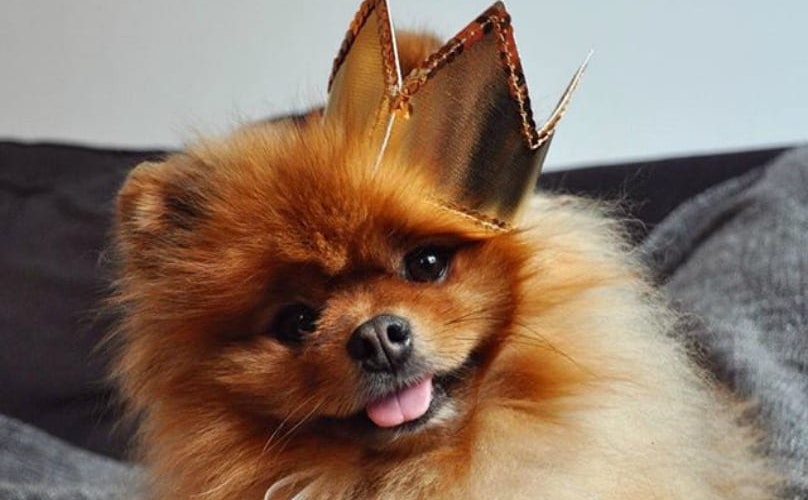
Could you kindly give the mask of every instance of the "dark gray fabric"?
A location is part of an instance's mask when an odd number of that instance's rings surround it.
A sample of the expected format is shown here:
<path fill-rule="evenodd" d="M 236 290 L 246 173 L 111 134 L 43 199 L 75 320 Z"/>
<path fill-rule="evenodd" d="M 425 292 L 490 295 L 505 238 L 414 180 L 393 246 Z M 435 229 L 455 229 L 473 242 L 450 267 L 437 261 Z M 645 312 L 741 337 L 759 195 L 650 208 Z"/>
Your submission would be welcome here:
<path fill-rule="evenodd" d="M 139 469 L 75 447 L 19 421 L 0 415 L 0 498 L 7 500 L 91 500 L 137 498 Z"/>
<path fill-rule="evenodd" d="M 642 248 L 665 281 L 664 288 L 680 310 L 690 314 L 685 334 L 700 347 L 708 365 L 722 380 L 743 396 L 759 404 L 762 420 L 770 437 L 768 445 L 772 455 L 782 464 L 790 485 L 789 498 L 808 498 L 808 147 L 786 153 L 767 167 L 726 182 L 688 201 L 672 213 L 647 239 Z"/>
<path fill-rule="evenodd" d="M 33 425 L 68 442 L 96 452 L 120 458 L 131 434 L 128 426 L 116 426 L 120 412 L 114 403 L 113 389 L 106 377 L 108 353 L 103 349 L 94 350 L 109 331 L 112 318 L 101 313 L 103 298 L 109 295 L 109 278 L 103 270 L 105 240 L 109 237 L 115 194 L 129 171 L 140 161 L 159 158 L 159 153 L 104 150 L 43 144 L 33 145 L 0 142 L 0 284 L 0 388 L 0 412 Z"/>

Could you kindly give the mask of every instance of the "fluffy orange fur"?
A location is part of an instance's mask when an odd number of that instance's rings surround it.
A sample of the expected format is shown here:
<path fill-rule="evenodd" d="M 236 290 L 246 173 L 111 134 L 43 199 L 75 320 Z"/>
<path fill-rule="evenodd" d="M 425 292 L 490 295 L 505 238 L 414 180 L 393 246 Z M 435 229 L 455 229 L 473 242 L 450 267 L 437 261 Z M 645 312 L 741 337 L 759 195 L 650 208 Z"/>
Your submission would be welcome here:
<path fill-rule="evenodd" d="M 245 127 L 223 140 L 203 142 L 162 162 L 142 164 L 130 174 L 118 198 L 116 246 L 121 263 L 116 300 L 123 310 L 115 375 L 132 410 L 140 418 L 139 453 L 149 470 L 154 498 L 604 498 L 769 498 L 773 481 L 764 461 L 754 453 L 755 434 L 738 424 L 738 409 L 708 382 L 669 334 L 674 321 L 647 284 L 616 224 L 593 203 L 567 197 L 536 196 L 513 231 L 493 232 L 433 202 L 442 196 L 430 176 L 402 160 L 388 162 L 371 172 L 375 157 L 351 132 L 310 118 Z M 381 429 L 364 422 L 363 373 L 346 352 L 346 342 L 359 324 L 386 311 L 410 320 L 415 350 L 435 374 L 454 372 L 443 410 L 415 429 Z M 412 249 L 428 243 L 451 247 L 454 251 L 445 280 L 434 284 L 402 279 L 402 259 Z M 301 301 L 318 306 L 317 327 L 298 345 L 288 345 L 271 334 L 272 319 L 282 305 Z M 408 37 L 401 53 L 425 52 L 431 44 Z"/>

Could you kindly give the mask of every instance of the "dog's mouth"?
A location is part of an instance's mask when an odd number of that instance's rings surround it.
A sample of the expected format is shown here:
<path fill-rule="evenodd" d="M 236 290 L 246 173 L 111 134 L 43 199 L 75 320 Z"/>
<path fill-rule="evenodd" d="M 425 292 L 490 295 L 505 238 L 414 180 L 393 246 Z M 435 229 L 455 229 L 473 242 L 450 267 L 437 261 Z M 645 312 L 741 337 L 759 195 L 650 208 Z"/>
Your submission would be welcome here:
<path fill-rule="evenodd" d="M 408 377 L 405 383 L 390 382 L 386 384 L 390 389 L 381 392 L 380 396 L 371 397 L 361 410 L 354 414 L 346 417 L 324 417 L 323 421 L 336 426 L 335 430 L 346 431 L 354 437 L 364 435 L 385 441 L 391 437 L 398 437 L 420 431 L 434 421 L 449 419 L 458 408 L 458 402 L 465 387 L 471 383 L 477 368 L 481 363 L 482 355 L 476 351 L 471 353 L 464 363 L 451 371 L 440 373 L 432 373 L 426 370 Z"/>
<path fill-rule="evenodd" d="M 427 376 L 411 385 L 406 386 L 378 399 L 372 401 L 366 406 L 365 411 L 367 418 L 379 428 L 394 428 L 406 423 L 416 422 L 425 417 L 433 405 L 435 393 L 432 374 Z"/>
<path fill-rule="evenodd" d="M 366 429 L 383 433 L 392 432 L 398 435 L 420 430 L 440 415 L 446 415 L 454 411 L 460 387 L 472 377 L 471 370 L 477 366 L 476 358 L 471 358 L 458 369 L 442 374 L 424 376 L 416 381 L 368 403 L 363 411 L 349 418 Z"/>

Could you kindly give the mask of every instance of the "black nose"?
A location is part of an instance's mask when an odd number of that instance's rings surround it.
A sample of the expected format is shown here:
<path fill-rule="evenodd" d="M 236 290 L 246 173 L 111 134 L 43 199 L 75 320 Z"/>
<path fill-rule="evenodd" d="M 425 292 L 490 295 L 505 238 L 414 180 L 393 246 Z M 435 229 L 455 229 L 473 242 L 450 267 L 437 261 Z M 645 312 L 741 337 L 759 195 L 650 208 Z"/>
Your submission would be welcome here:
<path fill-rule="evenodd" d="M 381 314 L 367 321 L 358 327 L 352 334 L 346 347 L 349 354 L 352 358 L 360 362 L 365 370 L 375 372 L 393 372 L 403 365 L 410 356 L 412 349 L 412 339 L 410 326 L 407 320 L 398 316 L 387 314 Z"/>

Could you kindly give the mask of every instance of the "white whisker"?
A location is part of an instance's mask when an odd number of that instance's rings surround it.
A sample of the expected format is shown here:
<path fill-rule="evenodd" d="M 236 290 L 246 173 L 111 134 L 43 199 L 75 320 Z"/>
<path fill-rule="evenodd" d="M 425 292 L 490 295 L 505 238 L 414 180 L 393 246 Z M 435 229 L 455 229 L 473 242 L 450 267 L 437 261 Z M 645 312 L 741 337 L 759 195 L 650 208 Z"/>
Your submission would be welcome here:
<path fill-rule="evenodd" d="M 303 407 L 308 404 L 316 397 L 312 395 L 301 403 L 288 413 L 286 417 L 282 420 L 269 437 L 266 442 L 262 450 L 262 454 L 267 452 L 270 447 L 270 445 L 293 415 L 294 414 Z"/>

